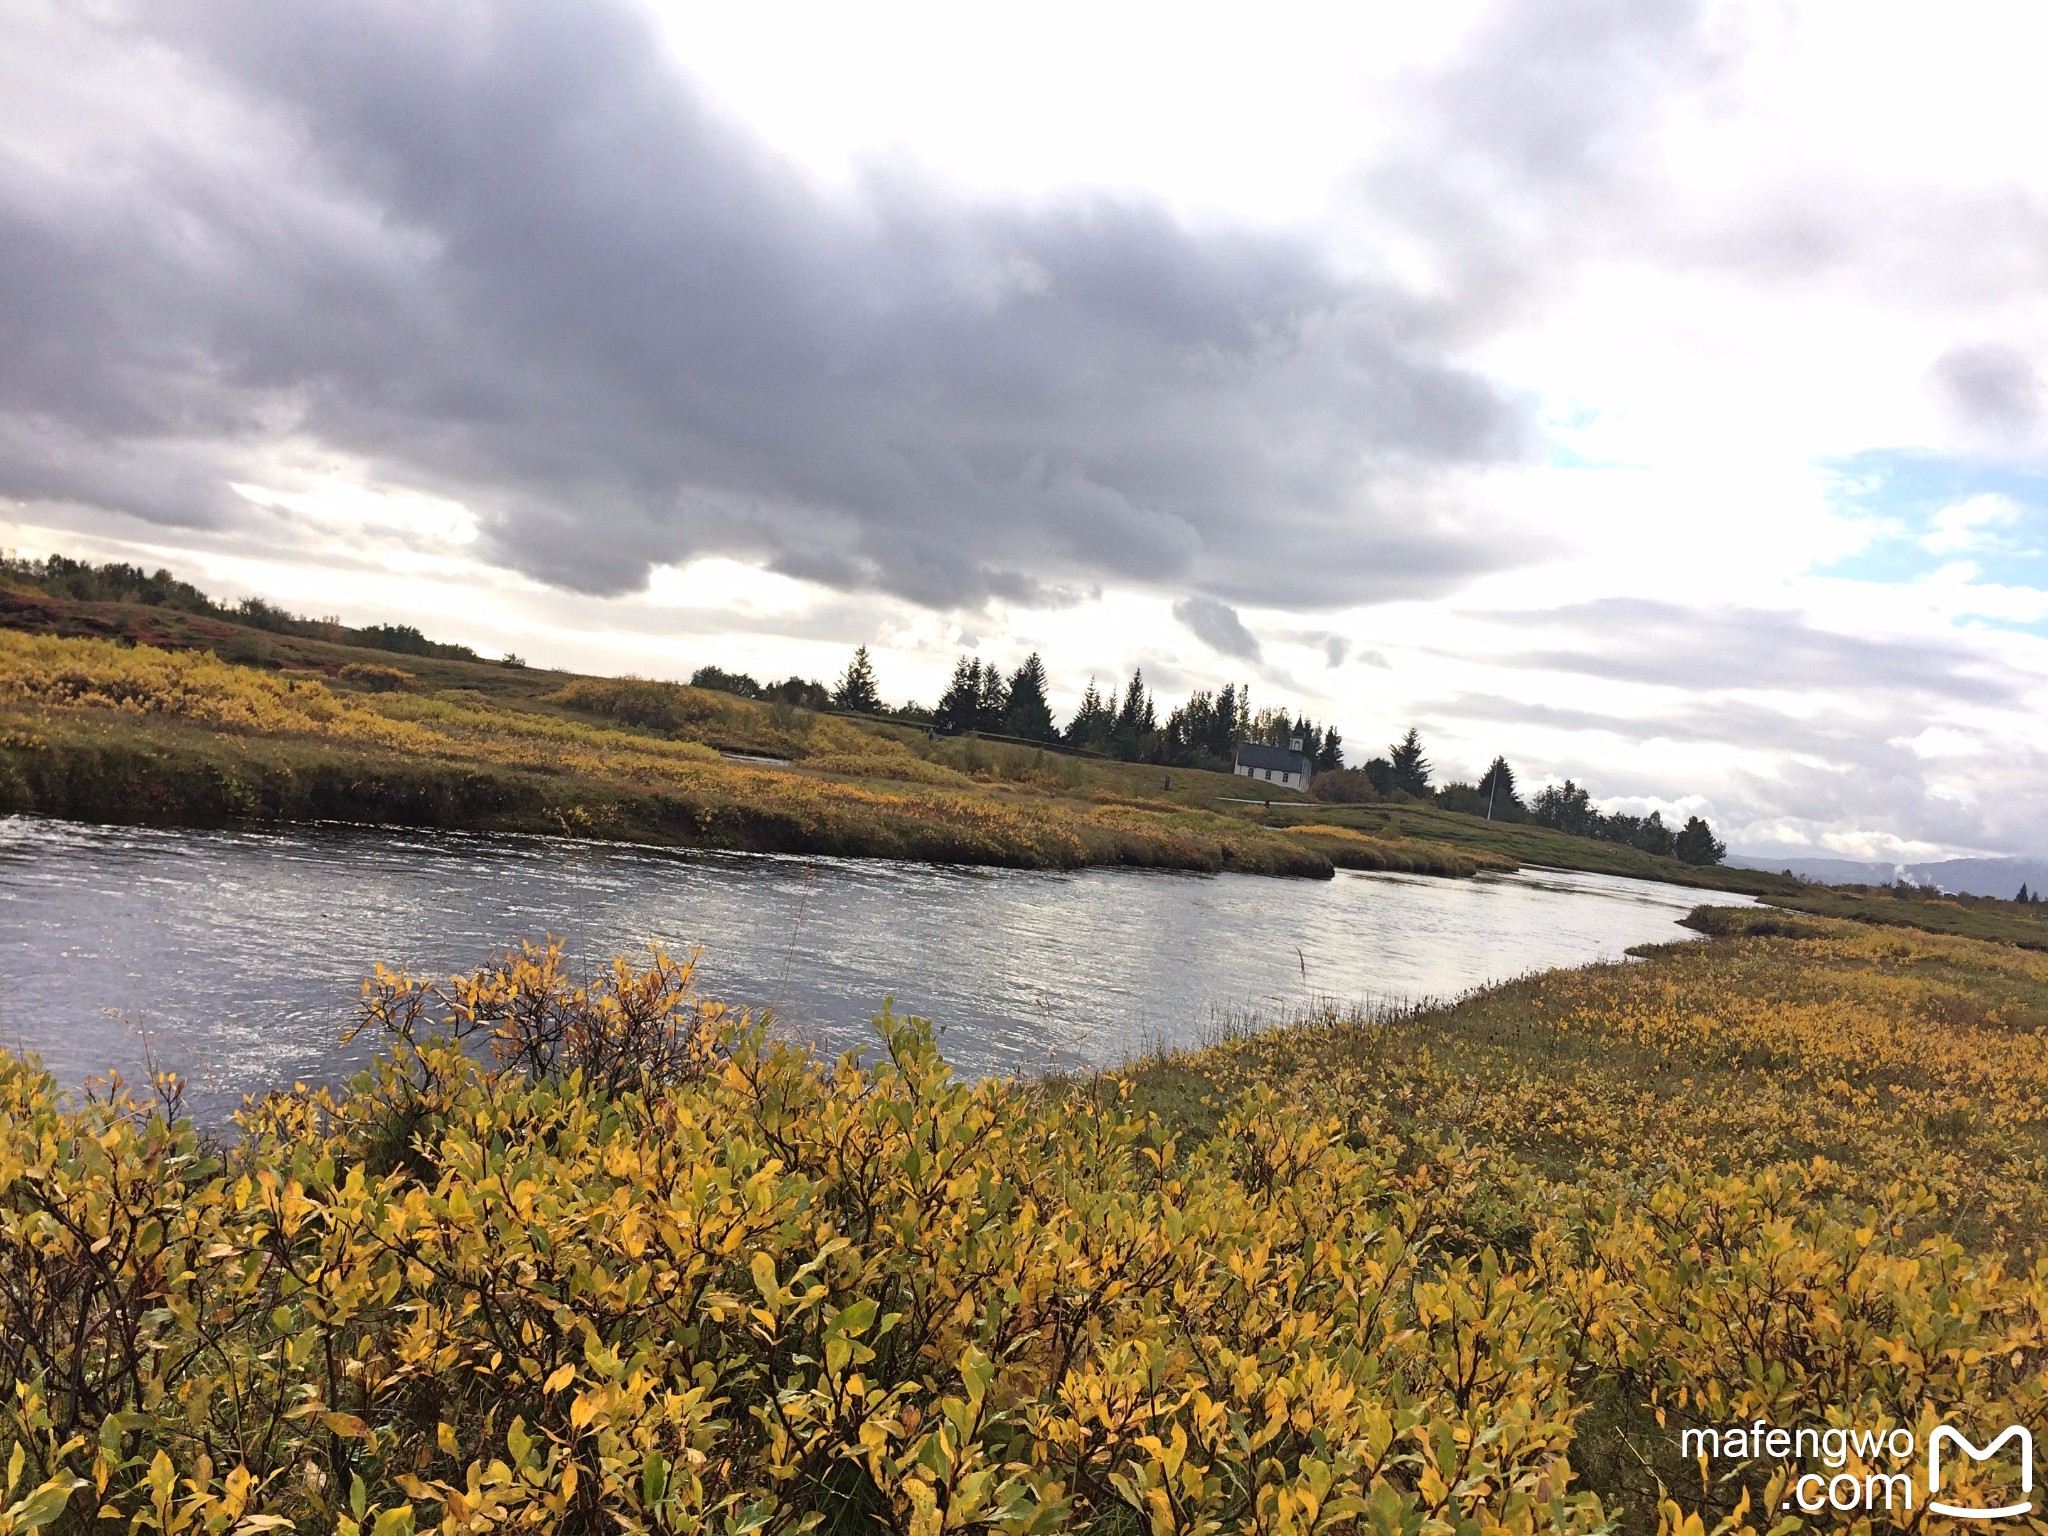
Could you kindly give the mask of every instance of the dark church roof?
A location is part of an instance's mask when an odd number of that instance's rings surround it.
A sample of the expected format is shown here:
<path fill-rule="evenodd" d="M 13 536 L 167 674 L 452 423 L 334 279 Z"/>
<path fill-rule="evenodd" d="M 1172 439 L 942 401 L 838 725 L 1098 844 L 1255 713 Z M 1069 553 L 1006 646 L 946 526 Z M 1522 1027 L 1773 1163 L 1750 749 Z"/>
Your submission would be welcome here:
<path fill-rule="evenodd" d="M 1306 754 L 1250 742 L 1241 742 L 1236 749 L 1236 766 L 1262 770 L 1272 770 L 1307 776 L 1312 772 L 1312 766 Z"/>

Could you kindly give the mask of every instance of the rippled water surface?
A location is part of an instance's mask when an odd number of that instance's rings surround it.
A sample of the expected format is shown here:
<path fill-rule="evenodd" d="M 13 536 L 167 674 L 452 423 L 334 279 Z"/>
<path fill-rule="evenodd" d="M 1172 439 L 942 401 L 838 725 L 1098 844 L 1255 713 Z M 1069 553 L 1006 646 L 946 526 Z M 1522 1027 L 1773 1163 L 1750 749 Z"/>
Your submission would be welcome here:
<path fill-rule="evenodd" d="M 586 958 L 660 942 L 678 949 L 701 946 L 707 991 L 775 1010 L 789 1027 L 838 1049 L 859 1042 L 882 999 L 941 1023 L 948 1058 L 973 1074 L 1114 1063 L 1152 1045 L 1199 1041 L 1224 1014 L 1322 995 L 1381 1000 L 1447 996 L 1531 970 L 1617 958 L 1631 945 L 1688 937 L 1674 922 L 1701 899 L 1746 901 L 1612 877 L 1546 871 L 1466 881 L 1345 873 L 1328 882 L 1107 870 L 1047 874 L 799 857 L 700 854 L 554 839 L 314 828 L 280 833 L 139 830 L 0 818 L 0 1042 L 35 1048 L 65 1082 L 139 1063 L 144 1031 L 162 1060 L 193 1077 L 197 1107 L 217 1114 L 243 1091 L 342 1076 L 362 1055 L 336 1044 L 362 978 L 378 962 L 438 973 L 474 967 L 495 947 L 553 932 Z"/>

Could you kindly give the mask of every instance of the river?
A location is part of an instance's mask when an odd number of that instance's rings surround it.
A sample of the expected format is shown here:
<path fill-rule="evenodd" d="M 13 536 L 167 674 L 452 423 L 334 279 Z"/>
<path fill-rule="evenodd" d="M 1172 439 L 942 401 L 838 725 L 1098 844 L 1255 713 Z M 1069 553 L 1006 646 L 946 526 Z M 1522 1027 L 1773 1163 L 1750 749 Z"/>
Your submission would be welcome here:
<path fill-rule="evenodd" d="M 552 932 L 578 957 L 598 959 L 655 942 L 703 950 L 700 975 L 708 994 L 774 1010 L 784 1027 L 837 1051 L 869 1039 L 865 1021 L 883 1002 L 938 1022 L 947 1059 L 974 1075 L 1113 1065 L 1155 1045 L 1197 1043 L 1227 1020 L 1327 996 L 1383 1003 L 1447 997 L 1534 970 L 1617 959 L 1631 946 L 1690 937 L 1675 921 L 1703 899 L 1745 905 L 1748 899 L 1592 874 L 1539 871 L 1462 881 L 1342 872 L 1330 882 L 1131 871 L 1023 872 L 861 860 L 697 853 L 562 839 L 319 827 L 276 831 L 153 831 L 16 817 L 0 819 L 0 1044 L 36 1050 L 65 1084 L 114 1068 L 135 1076 L 146 1037 L 159 1060 L 189 1077 L 194 1110 L 218 1117 L 250 1090 L 344 1077 L 365 1054 L 337 1043 L 363 977 L 379 962 L 435 974 L 476 967 L 494 948 Z"/>

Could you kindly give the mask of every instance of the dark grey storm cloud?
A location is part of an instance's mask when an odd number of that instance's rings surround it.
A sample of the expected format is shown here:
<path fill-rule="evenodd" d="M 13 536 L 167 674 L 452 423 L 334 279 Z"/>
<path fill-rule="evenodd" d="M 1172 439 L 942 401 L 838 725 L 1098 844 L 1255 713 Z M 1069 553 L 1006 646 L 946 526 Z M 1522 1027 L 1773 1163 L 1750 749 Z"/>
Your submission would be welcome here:
<path fill-rule="evenodd" d="M 1221 654 L 1255 662 L 1260 659 L 1259 643 L 1242 621 L 1236 610 L 1227 604 L 1212 598 L 1196 596 L 1177 601 L 1173 606 L 1174 617 L 1207 645 Z"/>
<path fill-rule="evenodd" d="M 1953 348 L 1935 362 L 1932 375 L 1947 401 L 1968 424 L 2001 437 L 2019 438 L 2030 432 L 2041 420 L 2043 405 L 2042 382 L 2029 358 L 2010 346 L 1991 344 Z"/>
<path fill-rule="evenodd" d="M 1338 277 L 1304 244 L 1255 234 L 1191 233 L 1145 203 L 1093 199 L 1037 210 L 975 205 L 921 185 L 874 180 L 847 198 L 824 194 L 698 104 L 640 13 L 618 3 L 404 5 L 218 1 L 142 11 L 100 40 L 107 57 L 168 46 L 200 111 L 189 135 L 152 140 L 141 125 L 168 104 L 141 100 L 129 163 L 0 151 L 0 496 L 110 508 L 168 524 L 219 526 L 243 514 L 228 484 L 282 439 L 356 457 L 388 481 L 459 498 L 477 511 L 497 559 L 580 592 L 631 590 L 654 563 L 729 553 L 843 589 L 882 588 L 928 604 L 1059 601 L 1075 585 L 1107 578 L 1308 607 L 1429 593 L 1494 562 L 1481 541 L 1435 518 L 1411 492 L 1417 476 L 1519 453 L 1524 418 L 1480 380 L 1445 361 L 1444 315 L 1397 292 Z"/>

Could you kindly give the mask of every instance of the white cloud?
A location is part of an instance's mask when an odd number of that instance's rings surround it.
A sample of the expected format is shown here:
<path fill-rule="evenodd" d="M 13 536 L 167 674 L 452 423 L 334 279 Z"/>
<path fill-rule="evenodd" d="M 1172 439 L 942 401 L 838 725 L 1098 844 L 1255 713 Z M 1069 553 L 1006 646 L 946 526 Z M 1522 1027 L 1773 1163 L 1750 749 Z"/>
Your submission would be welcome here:
<path fill-rule="evenodd" d="M 1923 759 L 1949 759 L 1973 757 L 1984 751 L 1984 743 L 1972 734 L 1951 727 L 1931 726 L 1902 742 Z"/>
<path fill-rule="evenodd" d="M 1920 547 L 1932 554 L 1954 554 L 1994 550 L 2004 546 L 2003 531 L 2018 525 L 2023 515 L 2023 508 L 2009 497 L 1995 493 L 1983 493 L 1941 508 L 1931 519 L 1929 530 L 1919 540 Z"/>

